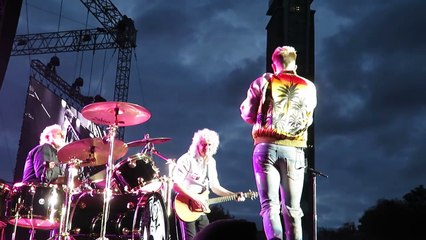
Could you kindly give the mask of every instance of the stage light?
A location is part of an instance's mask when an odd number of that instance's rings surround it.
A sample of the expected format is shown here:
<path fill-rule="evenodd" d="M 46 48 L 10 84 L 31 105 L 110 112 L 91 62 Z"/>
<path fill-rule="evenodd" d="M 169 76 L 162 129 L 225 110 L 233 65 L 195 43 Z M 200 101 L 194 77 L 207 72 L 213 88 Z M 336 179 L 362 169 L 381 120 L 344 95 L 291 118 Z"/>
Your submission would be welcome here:
<path fill-rule="evenodd" d="M 54 66 L 56 66 L 54 67 L 60 66 L 60 61 L 58 57 L 57 56 L 53 56 L 50 60 L 49 64 L 50 63 Z"/>
<path fill-rule="evenodd" d="M 26 45 L 28 43 L 28 39 L 19 39 L 17 45 L 20 46 Z"/>
<path fill-rule="evenodd" d="M 71 92 L 75 94 L 76 93 L 80 93 L 80 89 L 83 85 L 84 84 L 84 80 L 80 77 L 78 77 L 74 82 L 71 87 Z"/>
<path fill-rule="evenodd" d="M 89 34 L 84 34 L 82 38 L 82 42 L 89 42 L 91 39 L 91 35 Z"/>
<path fill-rule="evenodd" d="M 95 95 L 94 98 L 94 102 L 106 102 L 106 99 L 99 95 Z"/>
<path fill-rule="evenodd" d="M 58 57 L 57 56 L 53 56 L 50 60 L 51 61 L 47 64 L 47 68 L 53 72 L 56 73 L 56 67 L 59 66 L 60 66 L 60 61 Z"/>

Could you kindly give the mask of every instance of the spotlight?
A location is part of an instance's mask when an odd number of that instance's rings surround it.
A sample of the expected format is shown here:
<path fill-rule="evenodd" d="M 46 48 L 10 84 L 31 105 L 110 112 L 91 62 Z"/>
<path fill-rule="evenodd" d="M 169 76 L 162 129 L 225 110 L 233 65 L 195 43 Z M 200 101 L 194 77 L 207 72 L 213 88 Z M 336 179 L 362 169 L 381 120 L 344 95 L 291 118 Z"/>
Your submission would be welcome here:
<path fill-rule="evenodd" d="M 51 72 L 56 73 L 56 67 L 59 66 L 60 66 L 60 61 L 58 57 L 57 56 L 53 56 L 50 60 L 50 61 L 47 65 L 48 70 L 53 71 Z"/>
<path fill-rule="evenodd" d="M 74 82 L 71 87 L 71 91 L 73 92 L 77 92 L 80 93 L 80 89 L 83 85 L 84 84 L 84 80 L 80 77 L 78 77 Z"/>
<path fill-rule="evenodd" d="M 106 99 L 99 95 L 95 95 L 94 98 L 94 102 L 106 102 Z"/>
<path fill-rule="evenodd" d="M 58 57 L 57 56 L 53 56 L 50 60 L 50 61 L 49 63 L 53 66 L 55 67 L 60 66 L 60 61 Z"/>

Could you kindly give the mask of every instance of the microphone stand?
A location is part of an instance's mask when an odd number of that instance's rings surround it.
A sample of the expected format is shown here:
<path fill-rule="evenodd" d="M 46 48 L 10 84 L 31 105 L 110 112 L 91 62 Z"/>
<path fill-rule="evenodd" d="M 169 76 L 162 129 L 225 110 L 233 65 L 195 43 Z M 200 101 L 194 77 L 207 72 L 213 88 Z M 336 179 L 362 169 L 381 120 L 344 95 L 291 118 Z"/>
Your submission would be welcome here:
<path fill-rule="evenodd" d="M 328 176 L 312 168 L 308 168 L 308 171 L 312 174 L 313 190 L 313 216 L 314 220 L 313 227 L 313 240 L 317 240 L 317 210 L 316 193 L 316 178 L 317 176 L 321 176 L 327 178 L 328 178 Z"/>
<path fill-rule="evenodd" d="M 152 153 L 165 160 L 167 165 L 169 165 L 168 170 L 168 175 L 166 180 L 165 178 L 166 184 L 166 198 L 165 196 L 166 201 L 166 205 L 167 209 L 166 208 L 167 216 L 169 217 L 171 213 L 171 195 L 172 185 L 171 187 L 172 181 L 171 182 L 172 176 L 172 171 L 176 164 L 174 160 L 166 157 L 158 152 L 156 149 L 152 148 L 151 151 Z"/>
<path fill-rule="evenodd" d="M 151 154 L 154 154 L 159 157 L 166 161 L 166 164 L 168 164 L 168 176 L 163 180 L 166 181 L 165 190 L 165 196 L 162 197 L 166 200 L 165 206 L 166 204 L 166 211 L 167 217 L 166 221 L 168 222 L 168 225 L 170 225 L 171 207 L 172 204 L 171 195 L 173 181 L 172 180 L 172 174 L 173 170 L 176 165 L 175 160 L 173 159 L 168 158 L 161 154 L 155 149 L 153 145 L 152 145 L 150 149 Z M 164 233 L 167 235 L 168 239 L 171 239 L 170 230 L 169 228 L 169 232 Z"/>

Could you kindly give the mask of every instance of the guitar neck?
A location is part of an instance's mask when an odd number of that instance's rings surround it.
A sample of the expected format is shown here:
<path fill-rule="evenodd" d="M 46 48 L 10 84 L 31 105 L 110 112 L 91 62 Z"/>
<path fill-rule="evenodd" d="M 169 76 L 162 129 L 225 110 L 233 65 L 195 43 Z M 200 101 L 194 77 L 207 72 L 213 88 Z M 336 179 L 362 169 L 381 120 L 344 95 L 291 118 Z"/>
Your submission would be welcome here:
<path fill-rule="evenodd" d="M 222 197 L 218 197 L 209 199 L 207 201 L 208 204 L 214 204 L 228 201 L 232 201 L 234 200 L 239 196 L 236 194 L 231 195 Z"/>

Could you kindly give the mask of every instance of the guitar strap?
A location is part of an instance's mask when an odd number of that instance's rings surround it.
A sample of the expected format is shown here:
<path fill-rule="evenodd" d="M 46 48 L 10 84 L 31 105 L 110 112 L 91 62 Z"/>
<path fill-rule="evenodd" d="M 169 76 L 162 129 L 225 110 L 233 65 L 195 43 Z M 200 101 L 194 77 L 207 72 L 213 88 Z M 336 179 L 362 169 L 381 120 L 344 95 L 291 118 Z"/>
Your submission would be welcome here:
<path fill-rule="evenodd" d="M 209 172 L 209 168 L 208 161 L 205 167 L 206 169 L 206 177 L 205 181 L 206 185 L 205 183 L 206 190 L 210 189 Z"/>
<path fill-rule="evenodd" d="M 204 167 L 203 171 L 205 171 L 205 177 L 202 183 L 202 188 L 203 186 L 202 192 L 204 192 L 209 189 L 209 174 L 208 163 L 207 163 L 203 165 L 205 166 Z"/>

